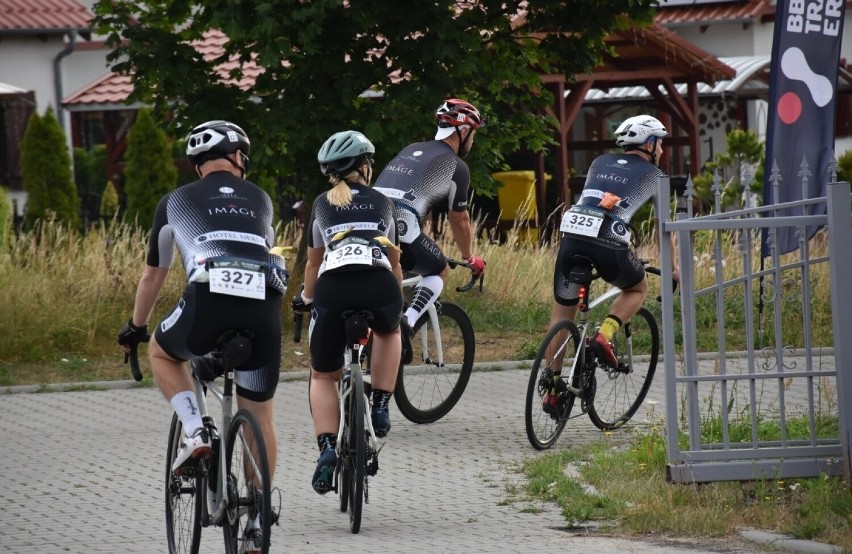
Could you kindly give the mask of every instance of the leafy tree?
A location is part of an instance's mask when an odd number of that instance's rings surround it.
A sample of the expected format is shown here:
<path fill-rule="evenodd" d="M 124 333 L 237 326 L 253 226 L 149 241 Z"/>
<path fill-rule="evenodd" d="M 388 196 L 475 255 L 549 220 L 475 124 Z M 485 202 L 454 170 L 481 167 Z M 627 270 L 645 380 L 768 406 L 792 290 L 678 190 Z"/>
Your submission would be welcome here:
<path fill-rule="evenodd" d="M 230 119 L 245 127 L 253 142 L 252 178 L 259 173 L 274 177 L 308 197 L 328 186 L 316 168 L 316 150 L 331 133 L 347 128 L 359 128 L 377 145 L 377 169 L 409 141 L 433 137 L 432 113 L 444 97 L 459 96 L 472 101 L 493 121 L 477 137 L 477 144 L 469 159 L 478 189 L 496 189 L 488 173 L 505 168 L 503 155 L 523 149 L 538 151 L 553 140 L 555 119 L 545 114 L 554 101 L 539 77 L 544 73 L 571 76 L 591 70 L 607 49 L 603 40 L 613 30 L 650 22 L 656 0 L 503 0 L 406 2 L 322 0 L 307 2 L 296 0 L 169 0 L 101 0 L 95 7 L 97 31 L 107 36 L 114 70 L 133 76 L 133 100 L 151 103 L 157 113 L 174 115 L 173 124 L 182 136 L 192 124 L 215 118 Z M 227 35 L 223 56 L 207 59 L 190 44 L 214 29 Z M 257 75 L 251 92 L 223 81 L 216 67 L 231 59 L 242 63 L 224 76 L 237 83 L 249 72 Z"/>
<path fill-rule="evenodd" d="M 30 119 L 20 144 L 23 186 L 27 193 L 25 216 L 28 225 L 32 225 L 36 220 L 46 218 L 55 218 L 76 228 L 79 223 L 79 212 L 80 202 L 73 179 L 70 155 L 64 134 L 54 114 L 52 107 L 48 107 L 43 117 L 34 112 Z"/>
<path fill-rule="evenodd" d="M 130 221 L 135 221 L 143 226 L 151 223 L 157 204 L 161 197 L 175 188 L 177 177 L 177 171 L 171 156 L 171 147 L 165 132 L 156 126 L 149 110 L 143 109 L 138 112 L 137 117 L 128 135 L 124 189 L 127 201 L 126 216 Z"/>

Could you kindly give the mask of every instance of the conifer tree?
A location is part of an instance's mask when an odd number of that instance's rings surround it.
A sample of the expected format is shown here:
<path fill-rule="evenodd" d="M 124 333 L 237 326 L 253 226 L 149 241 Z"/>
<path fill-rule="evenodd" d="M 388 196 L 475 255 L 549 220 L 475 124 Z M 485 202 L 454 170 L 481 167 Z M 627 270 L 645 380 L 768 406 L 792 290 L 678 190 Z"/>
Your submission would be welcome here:
<path fill-rule="evenodd" d="M 100 204 L 99 213 L 101 218 L 105 223 L 113 219 L 117 214 L 119 207 L 119 198 L 115 187 L 112 181 L 107 181 L 106 185 L 100 196 Z"/>
<path fill-rule="evenodd" d="M 48 107 L 44 115 L 32 114 L 20 145 L 23 184 L 27 194 L 25 214 L 25 223 L 30 227 L 36 220 L 53 217 L 76 229 L 79 223 L 79 213 L 80 203 L 73 177 L 70 154 L 64 133 L 55 116 L 52 107 Z"/>
<path fill-rule="evenodd" d="M 8 237 L 12 229 L 12 212 L 10 199 L 5 187 L 0 186 L 0 253 L 4 252 L 8 239 Z"/>
<path fill-rule="evenodd" d="M 127 202 L 126 215 L 128 221 L 136 221 L 139 225 L 146 226 L 152 222 L 157 204 L 161 197 L 175 188 L 177 177 L 177 170 L 172 160 L 171 149 L 167 136 L 155 123 L 148 109 L 143 109 L 138 112 L 136 120 L 128 134 L 128 142 L 126 156 L 125 181 L 124 190 Z"/>

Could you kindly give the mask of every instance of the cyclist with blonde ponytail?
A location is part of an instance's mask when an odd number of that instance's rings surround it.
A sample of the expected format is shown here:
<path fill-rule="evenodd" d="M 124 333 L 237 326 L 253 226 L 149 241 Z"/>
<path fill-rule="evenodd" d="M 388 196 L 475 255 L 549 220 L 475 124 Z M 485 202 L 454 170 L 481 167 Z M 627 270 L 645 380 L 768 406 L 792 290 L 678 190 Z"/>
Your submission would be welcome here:
<path fill-rule="evenodd" d="M 371 418 L 376 435 L 383 438 L 390 429 L 389 402 L 395 385 L 401 350 L 399 326 L 403 303 L 401 287 L 402 271 L 399 264 L 400 254 L 394 206 L 390 199 L 371 188 L 373 144 L 360 132 L 351 130 L 335 133 L 320 148 L 318 156 L 321 172 L 329 178 L 332 188 L 318 197 L 314 203 L 308 228 L 308 258 L 306 263 L 304 290 L 293 299 L 293 310 L 310 313 L 309 342 L 312 366 L 309 391 L 309 398 L 314 430 L 320 454 L 312 480 L 312 488 L 322 495 L 332 488 L 334 471 L 337 461 L 335 450 L 339 420 L 338 383 L 343 373 L 345 342 L 343 312 L 351 310 L 368 310 L 374 315 L 370 323 L 373 334 L 371 362 L 372 399 Z"/>

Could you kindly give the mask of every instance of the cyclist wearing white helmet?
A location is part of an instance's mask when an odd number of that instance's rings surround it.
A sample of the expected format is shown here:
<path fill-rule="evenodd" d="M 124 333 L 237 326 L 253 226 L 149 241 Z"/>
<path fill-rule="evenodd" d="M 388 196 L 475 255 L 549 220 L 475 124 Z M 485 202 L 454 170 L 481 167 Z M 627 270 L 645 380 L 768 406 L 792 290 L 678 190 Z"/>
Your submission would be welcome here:
<path fill-rule="evenodd" d="M 371 413 L 373 429 L 378 437 L 384 437 L 390 429 L 389 402 L 395 385 L 401 350 L 399 327 L 402 304 L 400 254 L 393 203 L 385 196 L 369 187 L 372 171 L 373 144 L 360 132 L 350 130 L 333 134 L 320 148 L 318 158 L 321 172 L 329 178 L 332 189 L 318 196 L 314 202 L 308 228 L 308 250 L 303 291 L 293 299 L 293 309 L 299 312 L 311 312 L 310 336 L 311 370 L 309 400 L 315 433 L 320 453 L 312 479 L 312 488 L 322 495 L 332 488 L 337 457 L 335 451 L 339 420 L 338 383 L 343 373 L 345 342 L 345 322 L 341 314 L 354 310 L 368 310 L 374 316 L 369 325 L 373 332 L 371 363 L 372 406 Z"/>
<path fill-rule="evenodd" d="M 657 194 L 658 179 L 663 173 L 658 167 L 662 150 L 662 142 L 667 133 L 665 126 L 657 119 L 649 115 L 640 115 L 626 119 L 615 131 L 616 144 L 624 149 L 624 153 L 612 153 L 599 156 L 591 163 L 581 197 L 563 216 L 560 227 L 561 237 L 554 275 L 554 300 L 549 327 L 563 319 L 574 319 L 578 302 L 578 285 L 569 283 L 568 277 L 573 267 L 572 258 L 577 255 L 592 259 L 602 279 L 623 290 L 621 294 L 612 302 L 611 311 L 596 334 L 591 337 L 592 347 L 601 361 L 617 368 L 617 363 L 612 349 L 611 340 L 616 331 L 640 309 L 647 292 L 647 282 L 643 266 L 637 258 L 632 248 L 630 220 L 641 207 Z M 547 411 L 549 401 L 555 401 L 556 395 L 545 395 L 544 402 Z M 680 278 L 676 264 L 674 270 L 675 279 Z M 672 259 L 676 260 L 672 244 Z"/>
<path fill-rule="evenodd" d="M 276 467 L 277 450 L 272 401 L 278 383 L 281 357 L 281 299 L 286 290 L 287 276 L 283 258 L 269 251 L 274 246 L 273 205 L 268 193 L 244 178 L 251 143 L 240 126 L 217 119 L 195 127 L 187 138 L 187 155 L 200 179 L 168 193 L 158 202 L 150 235 L 145 266 L 137 289 L 132 317 L 119 333 L 118 342 L 126 352 L 146 338 L 148 321 L 172 263 L 173 251 L 176 246 L 186 271 L 187 282 L 180 301 L 158 326 L 150 339 L 148 351 L 155 382 L 180 419 L 186 435 L 171 470 L 178 474 L 211 451 L 211 439 L 203 426 L 196 396 L 186 361 L 217 350 L 217 339 L 228 329 L 248 330 L 254 334 L 251 357 L 245 365 L 236 368 L 235 378 L 238 407 L 250 410 L 261 426 L 267 447 L 270 472 Z M 217 287 L 210 269 L 217 264 L 225 264 L 241 262 L 263 276 L 264 283 L 249 290 L 235 291 Z M 259 521 L 250 523 L 259 529 Z"/>
<path fill-rule="evenodd" d="M 442 201 L 449 202 L 448 221 L 456 244 L 463 258 L 477 275 L 485 271 L 485 261 L 473 253 L 471 223 L 467 208 L 470 185 L 470 170 L 463 159 L 471 150 L 477 130 L 485 125 L 485 119 L 473 105 L 461 99 L 453 98 L 443 101 L 434 114 L 437 130 L 434 140 L 410 144 L 397 154 L 385 167 L 377 179 L 375 189 L 392 199 L 396 206 L 402 252 L 402 270 L 424 276 L 411 295 L 412 299 L 403 319 L 403 364 L 411 363 L 412 357 L 410 330 L 440 295 L 449 273 L 446 257 L 432 239 L 421 231 L 423 220 L 430 211 Z"/>

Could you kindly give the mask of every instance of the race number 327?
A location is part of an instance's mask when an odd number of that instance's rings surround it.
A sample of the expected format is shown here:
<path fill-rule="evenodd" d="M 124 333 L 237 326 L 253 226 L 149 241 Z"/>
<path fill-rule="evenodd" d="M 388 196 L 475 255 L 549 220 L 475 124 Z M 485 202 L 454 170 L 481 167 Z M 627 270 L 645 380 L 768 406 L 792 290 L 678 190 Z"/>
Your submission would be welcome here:
<path fill-rule="evenodd" d="M 261 272 L 227 267 L 229 268 L 210 268 L 209 275 L 210 291 L 215 293 L 224 294 L 249 298 L 261 299 L 265 299 L 265 283 L 264 274 Z"/>

